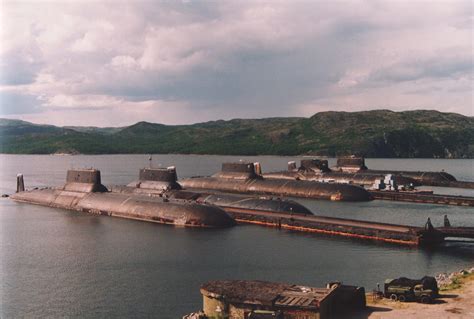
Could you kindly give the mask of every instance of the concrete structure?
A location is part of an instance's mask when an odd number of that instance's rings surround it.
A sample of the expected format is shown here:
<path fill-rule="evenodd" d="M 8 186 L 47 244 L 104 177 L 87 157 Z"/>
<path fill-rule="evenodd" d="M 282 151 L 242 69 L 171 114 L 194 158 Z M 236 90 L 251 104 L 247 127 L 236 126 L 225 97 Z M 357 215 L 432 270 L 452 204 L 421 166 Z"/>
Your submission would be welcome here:
<path fill-rule="evenodd" d="M 342 285 L 338 283 L 328 284 L 328 288 L 319 288 L 262 281 L 248 281 L 235 280 L 231 281 L 211 281 L 201 286 L 201 293 L 203 297 L 203 307 L 205 315 L 209 318 L 225 318 L 236 319 L 259 318 L 300 319 L 317 319 L 334 318 L 344 312 L 353 312 L 365 308 L 366 303 L 364 288 Z"/>

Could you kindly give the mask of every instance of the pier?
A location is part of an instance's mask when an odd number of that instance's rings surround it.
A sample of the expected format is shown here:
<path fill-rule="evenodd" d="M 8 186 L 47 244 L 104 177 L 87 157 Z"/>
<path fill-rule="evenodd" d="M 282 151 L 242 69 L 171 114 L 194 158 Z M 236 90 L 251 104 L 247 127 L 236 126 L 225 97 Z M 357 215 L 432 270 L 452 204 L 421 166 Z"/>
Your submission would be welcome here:
<path fill-rule="evenodd" d="M 239 223 L 246 224 L 251 224 L 303 232 L 314 233 L 378 241 L 395 244 L 416 246 L 442 243 L 447 237 L 452 238 L 470 238 L 474 239 L 474 227 L 453 227 L 447 226 L 438 228 L 434 228 L 429 220 L 424 227 L 422 227 L 384 223 L 320 216 L 308 215 L 306 216 L 264 211 L 239 209 L 220 206 Z"/>

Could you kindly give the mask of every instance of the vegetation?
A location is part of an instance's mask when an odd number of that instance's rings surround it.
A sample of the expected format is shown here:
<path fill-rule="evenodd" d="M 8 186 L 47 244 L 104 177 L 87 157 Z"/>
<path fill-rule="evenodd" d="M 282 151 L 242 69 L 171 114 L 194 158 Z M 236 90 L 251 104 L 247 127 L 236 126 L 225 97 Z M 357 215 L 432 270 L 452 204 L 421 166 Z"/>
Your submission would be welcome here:
<path fill-rule="evenodd" d="M 390 157 L 451 158 L 474 157 L 474 118 L 452 113 L 422 110 L 418 111 L 396 112 L 383 110 L 361 112 L 320 112 L 309 118 L 281 118 L 220 120 L 197 124 L 172 126 L 142 122 L 123 128 L 63 127 L 39 125 L 17 120 L 0 119 L 0 153 L 36 154 L 65 153 L 99 154 L 130 153 L 166 153 L 244 155 L 297 155 L 301 154 L 331 156 L 351 154 L 359 154 L 371 157 Z"/>
<path fill-rule="evenodd" d="M 466 272 L 458 275 L 453 278 L 451 282 L 447 285 L 442 286 L 440 287 L 440 291 L 446 292 L 447 291 L 455 290 L 463 287 L 466 283 L 474 280 L 474 273 L 470 273 Z"/>

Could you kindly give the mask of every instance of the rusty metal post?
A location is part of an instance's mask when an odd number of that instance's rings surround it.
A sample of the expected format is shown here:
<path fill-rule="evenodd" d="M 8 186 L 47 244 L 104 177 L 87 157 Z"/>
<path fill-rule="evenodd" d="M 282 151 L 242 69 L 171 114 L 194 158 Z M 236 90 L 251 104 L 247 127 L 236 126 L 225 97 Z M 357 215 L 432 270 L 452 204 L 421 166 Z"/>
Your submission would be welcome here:
<path fill-rule="evenodd" d="M 25 191 L 24 180 L 23 175 L 21 174 L 17 174 L 17 188 L 16 193 Z"/>

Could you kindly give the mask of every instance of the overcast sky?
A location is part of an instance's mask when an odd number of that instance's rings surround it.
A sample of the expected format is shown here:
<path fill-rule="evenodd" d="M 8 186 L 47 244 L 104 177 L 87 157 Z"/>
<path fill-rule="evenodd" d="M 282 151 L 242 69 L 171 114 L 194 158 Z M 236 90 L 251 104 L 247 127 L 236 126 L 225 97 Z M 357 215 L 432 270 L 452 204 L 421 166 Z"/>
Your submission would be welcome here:
<path fill-rule="evenodd" d="M 123 126 L 143 120 L 168 124 L 182 124 L 221 119 L 287 116 L 310 116 L 317 112 L 330 110 L 353 111 L 385 108 L 393 110 L 432 109 L 474 116 L 473 97 L 473 1 L 254 1 L 129 1 L 125 2 L 85 1 L 1 1 L 0 80 L 0 117 L 16 118 L 34 122 L 64 125 Z"/>

